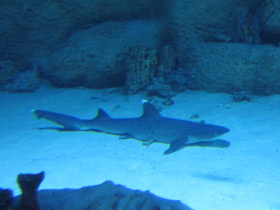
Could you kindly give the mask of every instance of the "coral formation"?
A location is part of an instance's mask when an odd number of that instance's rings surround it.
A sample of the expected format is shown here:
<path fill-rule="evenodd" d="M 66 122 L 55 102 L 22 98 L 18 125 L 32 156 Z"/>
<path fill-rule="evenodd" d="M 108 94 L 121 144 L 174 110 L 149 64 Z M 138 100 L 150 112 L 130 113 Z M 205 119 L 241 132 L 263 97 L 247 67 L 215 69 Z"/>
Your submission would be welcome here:
<path fill-rule="evenodd" d="M 127 94 L 134 94 L 140 91 L 145 91 L 147 98 L 145 98 L 161 110 L 162 109 L 161 105 L 171 105 L 174 103 L 172 99 L 176 92 L 173 91 L 179 92 L 185 90 L 185 86 L 186 74 L 181 70 L 175 71 L 176 65 L 176 54 L 174 48 L 170 45 L 165 45 L 158 50 L 154 49 L 139 47 L 130 49 L 129 54 L 127 62 L 128 70 L 126 75 L 126 79 L 125 90 Z"/>
<path fill-rule="evenodd" d="M 139 47 L 134 48 L 130 49 L 128 58 L 127 63 L 127 68 L 128 70 L 126 76 L 126 81 L 125 88 L 128 94 L 133 94 L 138 92 L 138 91 L 147 89 L 148 86 L 151 85 L 152 80 L 157 78 L 162 77 L 160 86 L 162 87 L 162 84 L 169 85 L 165 81 L 165 77 L 169 75 L 174 71 L 175 67 L 175 63 L 176 55 L 174 50 L 172 46 L 166 45 L 158 50 L 154 49 Z M 152 89 L 156 88 L 154 84 Z M 160 87 L 156 89 L 161 89 Z"/>
<path fill-rule="evenodd" d="M 175 60 L 176 62 L 176 54 L 174 48 L 170 45 L 165 45 L 160 49 L 159 56 L 158 74 L 158 76 L 163 76 L 170 73 L 175 70 L 176 65 Z"/>
<path fill-rule="evenodd" d="M 155 77 L 157 68 L 158 61 L 157 54 L 157 50 L 155 49 L 144 48 L 140 47 L 137 47 L 129 50 L 129 58 L 127 61 L 128 71 L 126 75 L 126 82 L 125 87 L 127 91 L 128 94 L 133 94 L 143 89 L 148 86 L 154 77 Z"/>

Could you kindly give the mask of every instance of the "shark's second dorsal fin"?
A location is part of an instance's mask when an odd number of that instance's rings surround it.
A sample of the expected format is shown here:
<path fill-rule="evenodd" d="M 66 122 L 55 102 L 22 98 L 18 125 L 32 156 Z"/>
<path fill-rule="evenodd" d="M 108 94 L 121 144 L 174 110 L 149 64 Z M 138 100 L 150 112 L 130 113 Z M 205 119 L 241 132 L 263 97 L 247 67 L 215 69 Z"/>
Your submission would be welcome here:
<path fill-rule="evenodd" d="M 103 109 L 99 108 L 98 110 L 97 117 L 96 115 L 95 119 L 106 119 L 111 118 Z"/>
<path fill-rule="evenodd" d="M 143 115 L 140 117 L 161 117 L 160 113 L 158 111 L 152 104 L 148 102 L 144 102 L 143 105 Z"/>

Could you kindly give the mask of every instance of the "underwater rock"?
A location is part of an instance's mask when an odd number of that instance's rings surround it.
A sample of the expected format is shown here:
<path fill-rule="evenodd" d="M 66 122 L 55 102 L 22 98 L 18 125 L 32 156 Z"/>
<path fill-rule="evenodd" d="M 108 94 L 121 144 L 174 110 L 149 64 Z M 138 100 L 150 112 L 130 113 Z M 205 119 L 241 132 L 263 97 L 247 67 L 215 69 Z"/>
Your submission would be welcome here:
<path fill-rule="evenodd" d="M 12 62 L 8 60 L 4 60 L 6 61 L 0 61 L 0 90 L 5 90 L 5 86 L 8 84 L 15 78 L 18 73 L 18 71 Z"/>
<path fill-rule="evenodd" d="M 34 92 L 39 86 L 39 79 L 38 74 L 36 69 L 33 69 L 22 72 L 21 72 L 11 81 L 5 86 L 5 90 L 7 90 L 13 92 L 21 93 L 22 92 Z"/>
<path fill-rule="evenodd" d="M 252 102 L 253 100 L 253 96 L 251 91 L 242 91 L 238 92 L 235 92 L 232 97 L 234 102 L 238 102 L 245 101 Z"/>
<path fill-rule="evenodd" d="M 187 70 L 180 68 L 172 72 L 172 74 L 166 74 L 164 78 L 167 85 L 168 84 L 170 86 L 173 91 L 177 92 L 181 92 L 185 90 L 186 90 L 187 72 Z"/>
<path fill-rule="evenodd" d="M 189 89 L 202 89 L 217 92 L 224 92 L 233 94 L 234 92 L 238 92 L 244 90 L 250 91 L 255 95 L 267 95 L 280 93 L 280 62 L 278 58 L 280 57 L 280 49 L 271 45 L 252 45 L 233 43 L 200 43 L 195 47 L 192 58 L 189 61 L 189 67 L 187 73 L 188 80 L 187 78 L 186 84 Z"/>
<path fill-rule="evenodd" d="M 255 44 L 262 43 L 271 43 L 272 38 L 280 40 L 279 36 L 280 32 L 280 14 L 280 4 L 278 0 L 256 0 L 240 1 L 228 0 L 200 1 L 176 0 L 176 4 L 170 9 L 169 20 L 170 25 L 169 26 L 174 38 L 175 48 L 177 52 L 178 63 L 180 68 L 188 68 L 188 60 L 192 58 L 196 45 L 202 42 L 239 42 Z M 268 31 L 271 31 L 275 30 L 271 36 L 264 37 Z"/>
<path fill-rule="evenodd" d="M 44 177 L 44 172 L 42 172 L 38 174 L 19 174 L 17 178 L 17 181 L 22 193 L 20 197 L 19 205 L 19 209 L 22 210 L 38 210 L 40 209 L 37 197 L 37 191 L 40 184 L 43 181 Z"/>
<path fill-rule="evenodd" d="M 80 30 L 75 33 L 64 43 L 63 47 L 55 52 L 44 61 L 40 69 L 41 75 L 51 81 L 54 85 L 59 87 L 82 86 L 94 88 L 103 88 L 119 86 L 123 86 L 125 82 L 125 70 L 123 63 L 127 58 L 126 52 L 131 48 L 138 46 L 150 48 L 155 48 L 159 43 L 158 36 L 161 26 L 160 22 L 154 21 L 139 21 L 129 21 L 125 22 L 109 21 L 102 23 L 85 30 Z"/>
<path fill-rule="evenodd" d="M 251 44 L 259 44 L 261 43 L 261 39 L 260 37 L 261 33 L 260 18 L 261 17 L 260 12 L 262 4 L 258 4 L 254 6 L 253 5 L 249 5 L 247 4 L 237 8 L 237 30 L 235 38 L 234 36 L 234 41 L 242 43 Z"/>
<path fill-rule="evenodd" d="M 149 209 L 154 210 L 191 210 L 191 208 L 176 200 L 170 200 L 159 197 L 147 191 L 133 190 L 127 188 L 121 185 L 117 185 L 110 181 L 107 181 L 99 185 L 84 187 L 80 189 L 66 189 L 58 190 L 54 189 L 48 190 L 41 190 L 37 192 L 37 189 L 44 177 L 44 172 L 37 174 L 20 174 L 18 177 L 18 181 L 22 191 L 22 195 L 15 197 L 13 204 L 13 209 L 24 210 L 48 210 L 52 209 L 67 210 L 86 210 L 90 209 L 103 210 L 115 209 L 122 210 L 134 209 L 145 210 Z M 12 196 L 11 192 L 9 191 L 4 193 L 8 199 L 4 199 L 9 201 Z M 1 201 L 1 190 L 0 192 L 0 203 Z"/>
<path fill-rule="evenodd" d="M 4 189 L 0 188 L 0 209 L 3 210 L 12 210 L 13 197 L 13 193 L 12 191 L 8 189 Z"/>
<path fill-rule="evenodd" d="M 164 77 L 156 77 L 158 78 L 154 78 L 149 86 L 146 87 L 146 92 L 147 96 L 151 97 L 152 96 L 156 96 L 160 98 L 170 98 L 174 96 L 175 94 L 172 90 L 170 86 L 166 84 L 163 78 Z"/>
<path fill-rule="evenodd" d="M 18 63 L 17 66 L 22 66 L 27 62 L 32 64 L 34 59 L 47 56 L 64 40 L 72 33 L 79 30 L 94 26 L 96 24 L 111 20 L 120 21 L 124 21 L 136 19 L 153 19 L 161 17 L 166 11 L 166 4 L 167 0 L 133 1 L 121 0 L 116 1 L 114 0 L 74 0 L 64 1 L 56 0 L 40 2 L 36 0 L 29 0 L 25 1 L 2 1 L 0 5 L 0 33 L 1 37 L 0 44 L 0 52 L 1 50 L 0 60 L 12 60 Z"/>
<path fill-rule="evenodd" d="M 226 0 L 200 1 L 180 0 L 176 0 L 176 4 L 171 8 L 169 16 L 170 28 L 175 38 L 174 42 L 175 44 L 175 48 L 177 52 L 177 56 L 179 67 L 186 68 L 188 64 L 187 62 L 192 56 L 192 49 L 196 47 L 197 42 L 213 40 L 213 37 L 224 37 L 218 41 L 227 41 L 232 40 L 235 35 L 233 32 L 236 31 L 236 9 L 240 3 L 239 1 Z"/>
<path fill-rule="evenodd" d="M 263 1 L 262 6 L 261 14 L 262 34 L 262 38 L 269 43 L 276 44 L 278 44 L 280 41 L 280 1 L 278 0 L 271 0 L 267 1 Z"/>
<path fill-rule="evenodd" d="M 84 187 L 80 189 L 47 190 L 40 190 L 38 193 L 38 197 L 40 205 L 41 210 L 57 209 L 62 210 L 85 210 L 90 209 L 103 210 L 116 209 L 120 210 L 137 209 L 142 210 L 151 209 L 158 210 L 162 209 L 167 210 L 192 210 L 189 207 L 181 203 L 180 201 L 170 200 L 158 197 L 148 191 L 132 190 L 125 187 L 121 185 L 115 185 L 112 181 L 107 181 L 99 185 Z"/>

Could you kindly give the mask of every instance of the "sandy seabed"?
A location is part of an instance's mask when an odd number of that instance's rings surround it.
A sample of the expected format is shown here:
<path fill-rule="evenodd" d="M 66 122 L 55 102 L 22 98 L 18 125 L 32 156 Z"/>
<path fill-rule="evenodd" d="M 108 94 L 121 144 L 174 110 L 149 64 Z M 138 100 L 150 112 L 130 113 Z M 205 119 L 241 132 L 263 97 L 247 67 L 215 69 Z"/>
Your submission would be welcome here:
<path fill-rule="evenodd" d="M 147 147 L 142 146 L 138 140 L 119 140 L 117 136 L 93 132 L 60 132 L 53 130 L 40 130 L 36 128 L 55 126 L 46 120 L 38 121 L 30 111 L 34 109 L 42 109 L 67 114 L 86 119 L 95 118 L 97 108 L 102 108 L 107 111 L 110 116 L 119 118 L 140 116 L 142 112 L 141 100 L 145 98 L 142 94 L 126 96 L 113 89 L 103 90 L 42 88 L 34 93 L 13 94 L 5 92 L 0 92 L 0 164 L 1 168 L 0 179 L 0 187 L 12 189 L 16 195 L 20 193 L 15 180 L 18 173 L 37 173 L 44 170 L 47 176 L 41 185 L 40 189 L 46 189 L 79 188 L 85 186 L 99 184 L 107 180 L 133 189 L 148 190 L 157 195 L 165 198 L 179 200 L 197 210 L 213 210 L 221 209 L 234 210 L 238 209 L 255 210 L 280 210 L 280 95 L 254 98 L 253 102 L 233 102 L 230 95 L 209 93 L 201 91 L 187 91 L 174 97 L 174 105 L 163 107 L 162 116 L 188 120 L 193 114 L 199 115 L 197 121 L 204 120 L 208 123 L 228 127 L 231 131 L 220 138 L 231 142 L 231 146 L 225 149 L 211 148 L 188 147 L 169 155 L 161 155 L 168 148 L 167 144 L 154 143 Z"/>

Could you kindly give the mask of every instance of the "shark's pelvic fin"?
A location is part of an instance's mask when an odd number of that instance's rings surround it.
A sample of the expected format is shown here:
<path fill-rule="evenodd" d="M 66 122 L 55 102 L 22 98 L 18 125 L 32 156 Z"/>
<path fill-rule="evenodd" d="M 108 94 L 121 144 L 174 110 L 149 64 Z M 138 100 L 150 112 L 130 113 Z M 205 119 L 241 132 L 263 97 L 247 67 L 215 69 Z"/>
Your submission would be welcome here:
<path fill-rule="evenodd" d="M 143 105 L 143 115 L 141 116 L 142 118 L 147 117 L 161 117 L 160 113 L 158 111 L 152 104 L 148 102 L 144 102 Z"/>

